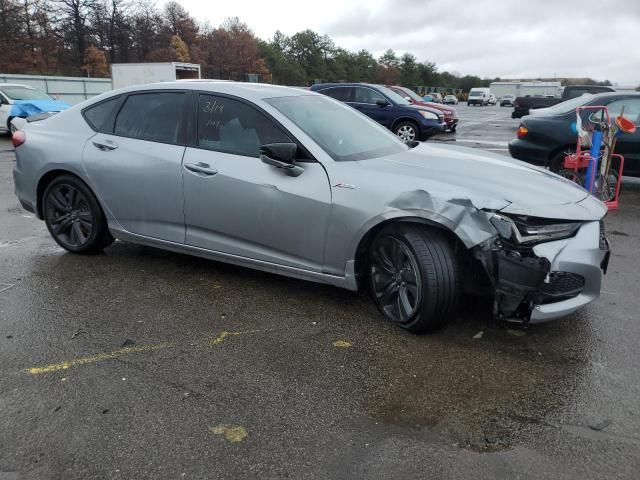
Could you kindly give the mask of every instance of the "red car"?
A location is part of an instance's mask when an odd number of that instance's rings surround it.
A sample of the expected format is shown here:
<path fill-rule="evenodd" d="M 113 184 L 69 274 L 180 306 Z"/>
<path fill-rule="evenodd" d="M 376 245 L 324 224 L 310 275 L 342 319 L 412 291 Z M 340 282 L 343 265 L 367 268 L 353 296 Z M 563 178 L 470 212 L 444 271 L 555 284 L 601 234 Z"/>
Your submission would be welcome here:
<path fill-rule="evenodd" d="M 455 131 L 458 123 L 457 113 L 455 109 L 441 104 L 431 102 L 427 102 L 421 97 L 409 88 L 397 86 L 391 86 L 387 85 L 387 87 L 409 101 L 413 104 L 429 107 L 441 111 L 443 114 L 447 129 L 453 132 Z"/>

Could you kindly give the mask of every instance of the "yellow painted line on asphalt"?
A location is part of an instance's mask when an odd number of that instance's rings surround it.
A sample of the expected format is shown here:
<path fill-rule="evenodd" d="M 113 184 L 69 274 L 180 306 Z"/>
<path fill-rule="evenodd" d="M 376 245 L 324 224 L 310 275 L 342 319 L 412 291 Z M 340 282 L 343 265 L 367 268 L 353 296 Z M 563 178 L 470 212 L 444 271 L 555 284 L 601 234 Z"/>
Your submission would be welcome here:
<path fill-rule="evenodd" d="M 77 358 L 56 363 L 28 368 L 20 371 L 31 375 L 39 375 L 63 371 L 76 367 L 118 358 L 122 356 L 159 350 L 177 346 L 169 342 L 160 344 L 124 347 L 110 352 L 105 352 L 90 356 Z M 213 337 L 207 337 L 199 341 L 192 343 L 200 346 L 209 345 L 218 345 L 224 342 L 227 337 L 247 335 L 261 332 L 261 330 L 247 330 L 243 331 L 223 331 Z M 60 381 L 66 381 L 65 377 Z"/>
<path fill-rule="evenodd" d="M 352 346 L 351 342 L 344 340 L 338 340 L 334 342 L 333 341 L 333 345 L 336 347 L 341 348 L 348 348 Z"/>
<path fill-rule="evenodd" d="M 248 330 L 246 331 L 224 331 L 219 334 L 212 339 L 210 343 L 213 345 L 217 345 L 222 343 L 227 337 L 232 336 L 239 336 L 243 335 L 257 333 L 261 330 Z"/>
<path fill-rule="evenodd" d="M 26 373 L 33 375 L 38 375 L 66 370 L 75 367 L 117 358 L 125 355 L 148 352 L 163 349 L 173 345 L 167 343 L 163 344 L 125 347 L 109 352 L 100 353 L 92 356 L 83 357 L 57 363 L 25 369 Z"/>

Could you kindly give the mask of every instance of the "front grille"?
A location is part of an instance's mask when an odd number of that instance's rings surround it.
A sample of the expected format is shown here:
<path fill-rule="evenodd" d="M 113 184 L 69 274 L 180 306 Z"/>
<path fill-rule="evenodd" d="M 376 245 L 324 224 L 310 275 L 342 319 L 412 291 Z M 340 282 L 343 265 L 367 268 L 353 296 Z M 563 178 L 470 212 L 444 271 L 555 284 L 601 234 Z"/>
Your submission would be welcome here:
<path fill-rule="evenodd" d="M 576 297 L 581 293 L 585 283 L 584 277 L 577 274 L 566 272 L 551 272 L 549 276 L 549 283 L 544 283 L 541 290 L 543 295 L 542 303 L 551 303 Z"/>
<path fill-rule="evenodd" d="M 599 248 L 602 250 L 608 250 L 608 243 L 606 237 L 606 233 L 604 223 L 602 220 L 599 223 L 599 228 L 600 232 L 599 237 Z"/>

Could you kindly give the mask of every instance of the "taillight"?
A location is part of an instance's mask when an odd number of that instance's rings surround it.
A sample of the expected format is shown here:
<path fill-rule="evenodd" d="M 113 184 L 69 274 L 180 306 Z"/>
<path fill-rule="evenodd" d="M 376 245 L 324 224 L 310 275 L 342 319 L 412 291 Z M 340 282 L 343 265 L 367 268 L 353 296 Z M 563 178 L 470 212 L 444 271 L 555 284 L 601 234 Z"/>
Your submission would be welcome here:
<path fill-rule="evenodd" d="M 26 135 L 24 131 L 18 130 L 19 131 L 15 131 L 12 135 L 12 142 L 15 149 L 25 143 L 26 139 Z"/>
<path fill-rule="evenodd" d="M 520 125 L 517 131 L 517 138 L 519 138 L 519 139 L 523 138 L 527 135 L 529 131 L 528 130 L 525 126 L 521 125 Z"/>

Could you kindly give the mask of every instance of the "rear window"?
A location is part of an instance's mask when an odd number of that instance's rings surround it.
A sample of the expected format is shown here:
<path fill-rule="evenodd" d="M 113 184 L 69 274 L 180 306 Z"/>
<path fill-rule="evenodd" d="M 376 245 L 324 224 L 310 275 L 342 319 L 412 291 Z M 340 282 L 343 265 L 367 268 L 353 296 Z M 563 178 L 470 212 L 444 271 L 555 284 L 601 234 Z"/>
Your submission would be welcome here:
<path fill-rule="evenodd" d="M 88 108 L 83 111 L 84 118 L 92 129 L 101 132 L 105 132 L 114 109 L 117 105 L 121 97 L 115 97 L 97 104 Z"/>
<path fill-rule="evenodd" d="M 130 95 L 120 110 L 116 119 L 114 133 L 116 135 L 162 143 L 177 144 L 181 117 L 185 95 L 181 92 L 162 92 L 158 93 L 149 93 Z"/>

